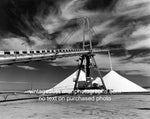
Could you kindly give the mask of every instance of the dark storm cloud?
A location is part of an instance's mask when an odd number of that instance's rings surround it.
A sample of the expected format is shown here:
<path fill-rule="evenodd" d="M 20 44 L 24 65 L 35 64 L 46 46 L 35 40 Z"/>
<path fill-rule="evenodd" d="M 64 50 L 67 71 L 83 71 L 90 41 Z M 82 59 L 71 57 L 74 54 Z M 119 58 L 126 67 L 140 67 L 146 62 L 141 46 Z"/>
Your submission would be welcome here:
<path fill-rule="evenodd" d="M 145 57 L 149 55 L 150 55 L 150 49 L 144 49 L 143 47 L 143 49 L 129 50 L 128 53 L 130 56 L 129 58 L 128 56 L 128 60 L 129 60 L 135 57 Z"/>
<path fill-rule="evenodd" d="M 17 37 L 19 36 L 24 37 L 28 44 L 33 44 L 33 41 L 29 37 L 33 35 L 39 37 L 40 39 L 44 39 L 52 41 L 56 48 L 62 48 L 64 44 L 58 44 L 57 41 L 61 36 L 62 43 L 64 38 L 64 34 L 70 34 L 77 31 L 82 28 L 82 24 L 78 18 L 78 15 L 74 16 L 66 21 L 65 22 L 66 18 L 60 18 L 62 14 L 63 9 L 61 7 L 62 4 L 67 1 L 67 3 L 63 6 L 67 6 L 74 1 L 60 0 L 1 0 L 0 3 L 0 32 L 2 37 L 7 36 L 8 38 L 8 33 L 12 33 L 12 34 Z M 120 0 L 84 0 L 79 10 L 83 10 L 87 12 L 85 13 L 92 12 L 106 12 L 105 16 L 100 15 L 96 17 L 90 17 L 90 22 L 94 25 L 101 25 L 110 20 L 109 24 L 105 26 L 106 30 L 93 34 L 92 41 L 94 47 L 108 49 L 112 50 L 112 55 L 120 57 L 127 54 L 126 47 L 126 42 L 132 41 L 134 43 L 135 38 L 131 38 L 131 34 L 137 30 L 140 27 L 138 26 L 147 25 L 150 23 L 150 15 L 143 15 L 136 17 L 128 13 L 131 10 L 137 10 L 146 6 L 146 4 L 142 3 L 136 5 L 132 7 L 127 7 L 127 13 L 119 15 L 112 15 L 112 12 L 116 12 L 116 8 Z M 61 19 L 61 25 L 56 29 L 53 32 L 49 33 L 42 24 L 47 17 L 54 17 L 55 15 L 59 17 L 56 19 Z M 114 41 L 112 36 L 112 41 L 102 45 L 104 39 L 111 34 L 117 32 L 119 32 L 115 36 Z M 80 42 L 78 41 L 71 45 L 75 48 L 82 48 L 82 41 Z M 135 53 L 137 52 L 131 52 L 128 54 L 131 58 L 137 56 L 141 56 L 141 52 Z M 71 13 L 69 14 L 74 14 L 74 11 L 77 12 L 74 3 L 71 7 L 75 7 L 75 10 Z M 147 36 L 143 36 L 139 38 L 141 40 L 145 40 Z M 112 49 L 120 49 L 123 51 L 116 51 L 118 50 L 113 51 Z M 108 30 L 111 28 L 118 28 L 111 31 Z M 138 38 L 136 36 L 136 40 L 139 41 Z M 120 40 L 115 40 L 116 37 Z M 47 26 L 50 24 L 48 23 L 45 25 Z M 75 2 L 81 2 L 79 0 Z M 48 22 L 52 21 L 48 19 Z M 123 39 L 125 35 L 126 39 Z M 74 38 L 70 40 L 75 40 Z M 88 41 L 85 42 L 88 44 Z"/>
<path fill-rule="evenodd" d="M 116 18 L 113 22 L 109 24 L 109 27 L 117 27 L 121 30 L 124 29 L 124 30 L 116 35 L 117 38 L 122 39 L 118 41 L 114 41 L 113 43 L 107 44 L 101 47 L 103 48 L 107 48 L 111 49 L 120 48 L 121 51 L 115 51 L 115 53 L 113 53 L 118 55 L 116 56 L 120 56 L 124 55 L 124 53 L 128 52 L 128 55 L 130 55 L 130 58 L 137 57 L 142 57 L 149 53 L 150 52 L 149 48 L 143 48 L 131 50 L 128 51 L 126 48 L 126 43 L 130 42 L 131 43 L 135 44 L 139 41 L 144 41 L 145 39 L 149 39 L 147 38 L 150 37 L 145 34 L 140 35 L 132 37 L 132 34 L 142 26 L 148 26 L 146 25 L 150 24 L 150 17 L 149 15 L 145 16 L 141 16 L 140 18 L 133 18 L 126 15 L 127 16 L 120 16 Z M 123 48 L 125 52 L 122 52 L 122 50 Z M 122 53 L 119 53 L 120 52 Z"/>
<path fill-rule="evenodd" d="M 134 6 L 129 9 L 126 10 L 129 12 L 123 13 L 125 14 L 120 14 L 107 19 L 108 20 L 112 19 L 111 22 L 104 28 L 116 28 L 113 32 L 115 33 L 116 31 L 116 35 L 114 36 L 112 36 L 112 42 L 108 42 L 107 44 L 104 44 L 100 46 L 98 46 L 99 48 L 110 49 L 112 53 L 112 56 L 116 56 L 121 57 L 125 55 L 130 55 L 129 58 L 129 59 L 135 57 L 143 57 L 149 54 L 150 51 L 148 47 L 136 49 L 134 50 L 127 50 L 126 46 L 129 44 L 135 44 L 139 42 L 139 41 L 143 41 L 149 38 L 150 37 L 146 34 L 142 34 L 137 36 L 132 37 L 134 36 L 131 35 L 142 27 L 148 27 L 146 26 L 150 24 L 150 16 L 149 14 L 145 14 L 145 12 L 142 13 L 144 14 L 140 14 L 140 13 L 136 15 L 132 14 L 128 10 L 137 10 L 137 12 L 139 12 L 141 8 L 145 8 L 147 5 L 147 3 L 141 3 Z M 96 38 L 99 42 L 101 45 L 101 42 L 107 37 L 105 36 L 109 36 L 112 32 L 109 32 L 103 33 L 103 30 L 100 34 L 100 37 L 96 37 Z M 95 36 L 92 38 L 95 39 Z M 120 50 L 117 51 L 117 49 L 120 49 Z M 115 49 L 116 49 L 116 50 L 112 50 Z M 114 42 L 113 40 L 114 38 Z M 119 40 L 116 40 L 117 39 Z"/>
<path fill-rule="evenodd" d="M 150 15 L 142 16 L 138 18 L 136 18 L 126 15 L 120 15 L 122 16 L 117 16 L 113 22 L 108 25 L 108 27 L 116 27 L 123 28 L 132 26 L 132 27 L 137 25 L 138 24 L 142 25 L 146 25 L 150 23 Z"/>
<path fill-rule="evenodd" d="M 57 36 L 58 38 L 59 36 L 62 32 L 71 32 L 79 30 L 80 26 L 80 24 L 78 20 L 79 19 L 74 18 L 76 19 L 71 19 L 66 22 L 65 24 L 60 27 L 59 26 L 59 30 L 58 28 L 54 33 L 51 34 L 53 38 L 51 38 L 56 40 Z"/>
<path fill-rule="evenodd" d="M 147 7 L 148 3 L 146 2 L 142 2 L 144 3 L 139 3 L 135 5 L 131 6 L 133 7 L 128 7 L 127 5 L 126 9 L 127 13 L 125 14 L 116 16 L 116 18 L 114 18 L 113 22 L 109 24 L 109 27 L 114 27 L 119 26 L 117 27 L 123 28 L 129 26 L 133 24 L 135 24 L 135 25 L 140 23 L 140 25 L 146 25 L 150 23 L 150 17 L 149 13 L 148 15 L 141 14 L 141 15 L 136 17 L 136 15 L 135 17 L 133 13 L 131 16 L 130 11 L 135 10 L 137 10 L 137 12 L 141 11 L 139 9 Z"/>
<path fill-rule="evenodd" d="M 70 31 L 74 30 L 76 31 L 76 30 L 80 28 L 80 24 L 78 18 L 74 18 L 70 20 L 62 27 L 62 30 L 70 30 L 68 31 L 72 30 Z"/>
<path fill-rule="evenodd" d="M 115 6 L 118 1 L 119 0 L 86 0 L 88 1 L 84 3 L 86 4 L 82 7 L 86 10 L 95 11 L 99 10 L 103 10 L 101 11 L 106 10 L 112 10 Z"/>
<path fill-rule="evenodd" d="M 48 35 L 38 20 L 35 19 L 36 16 L 40 13 L 41 16 L 39 17 L 44 17 L 50 13 L 52 11 L 54 15 L 54 11 L 55 9 L 55 14 L 57 14 L 59 10 L 59 8 L 57 4 L 57 0 L 53 1 L 55 0 L 1 0 L 0 3 L 0 24 L 0 33 L 7 36 L 8 33 L 11 33 L 17 36 L 21 36 L 26 38 L 26 40 L 29 44 L 33 42 L 29 39 L 29 36 L 33 33 L 37 31 L 39 32 L 43 32 Z M 42 35 L 44 35 L 43 33 Z"/>

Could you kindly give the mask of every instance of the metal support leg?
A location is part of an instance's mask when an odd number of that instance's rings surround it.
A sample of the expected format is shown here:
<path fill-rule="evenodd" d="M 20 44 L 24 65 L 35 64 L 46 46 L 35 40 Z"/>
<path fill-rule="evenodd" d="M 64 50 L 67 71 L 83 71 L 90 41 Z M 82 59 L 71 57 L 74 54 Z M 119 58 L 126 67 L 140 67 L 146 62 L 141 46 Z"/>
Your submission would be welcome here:
<path fill-rule="evenodd" d="M 79 68 L 76 80 L 75 81 L 74 90 L 78 89 L 77 88 L 77 84 L 79 79 L 80 73 L 82 69 L 83 62 L 84 58 L 84 56 L 82 56 L 80 66 L 79 64 Z"/>
<path fill-rule="evenodd" d="M 89 82 L 90 78 L 90 56 L 87 55 L 86 58 L 86 81 Z"/>
<path fill-rule="evenodd" d="M 92 59 L 97 70 L 101 80 L 105 91 L 106 89 L 107 91 L 105 84 L 103 80 L 103 78 L 99 70 L 96 62 L 94 58 L 94 56 L 92 56 Z"/>

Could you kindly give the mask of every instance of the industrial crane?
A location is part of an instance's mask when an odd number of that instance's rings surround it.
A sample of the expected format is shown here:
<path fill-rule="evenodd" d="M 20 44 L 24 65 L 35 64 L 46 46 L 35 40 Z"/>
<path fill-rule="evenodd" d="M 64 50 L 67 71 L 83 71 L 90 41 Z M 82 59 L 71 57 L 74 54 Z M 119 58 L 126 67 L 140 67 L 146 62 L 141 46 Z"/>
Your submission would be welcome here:
<path fill-rule="evenodd" d="M 59 49 L 43 50 L 39 50 L 15 51 L 0 51 L 0 65 L 14 64 L 19 63 L 27 62 L 36 61 L 54 60 L 58 58 L 69 57 L 76 56 L 80 56 L 79 60 L 80 62 L 80 64 L 78 68 L 77 78 L 76 78 L 74 87 L 74 91 L 79 90 L 78 83 L 78 81 L 81 69 L 82 71 L 83 69 L 86 75 L 86 85 L 85 90 L 86 88 L 90 89 L 91 88 L 90 85 L 92 80 L 90 74 L 91 76 L 90 70 L 91 72 L 91 66 L 89 65 L 93 64 L 93 65 L 97 70 L 100 78 L 103 85 L 103 89 L 106 90 L 107 90 L 105 85 L 101 74 L 96 63 L 95 58 L 94 60 L 95 53 L 106 52 L 110 51 L 109 50 L 103 49 L 93 49 L 91 39 L 89 39 L 89 45 L 85 44 L 85 33 L 88 32 L 88 33 L 90 32 L 92 36 L 94 34 L 94 30 L 90 27 L 89 19 L 86 17 L 83 18 L 79 18 L 84 21 L 83 22 L 84 27 L 83 34 L 83 45 L 82 49 Z"/>

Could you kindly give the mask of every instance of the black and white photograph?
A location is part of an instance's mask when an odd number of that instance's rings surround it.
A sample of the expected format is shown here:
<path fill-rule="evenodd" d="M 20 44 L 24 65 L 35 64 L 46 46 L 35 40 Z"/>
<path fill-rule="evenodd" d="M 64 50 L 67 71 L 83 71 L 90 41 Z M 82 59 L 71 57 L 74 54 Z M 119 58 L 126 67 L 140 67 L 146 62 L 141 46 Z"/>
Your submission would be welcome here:
<path fill-rule="evenodd" d="M 0 119 L 150 119 L 150 0 L 0 0 Z"/>

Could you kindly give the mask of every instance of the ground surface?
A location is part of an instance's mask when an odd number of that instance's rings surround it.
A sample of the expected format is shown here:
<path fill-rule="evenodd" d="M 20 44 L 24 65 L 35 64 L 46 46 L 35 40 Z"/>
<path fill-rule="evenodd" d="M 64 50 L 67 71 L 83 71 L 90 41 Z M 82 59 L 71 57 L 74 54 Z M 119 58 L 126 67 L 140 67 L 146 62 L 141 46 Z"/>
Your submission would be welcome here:
<path fill-rule="evenodd" d="M 68 102 L 64 100 L 65 101 L 45 101 L 35 100 L 25 101 L 11 102 L 0 103 L 0 119 L 150 119 L 150 95 L 114 95 L 112 96 L 111 97 L 111 101 L 101 100 L 97 101 L 70 101 Z"/>

